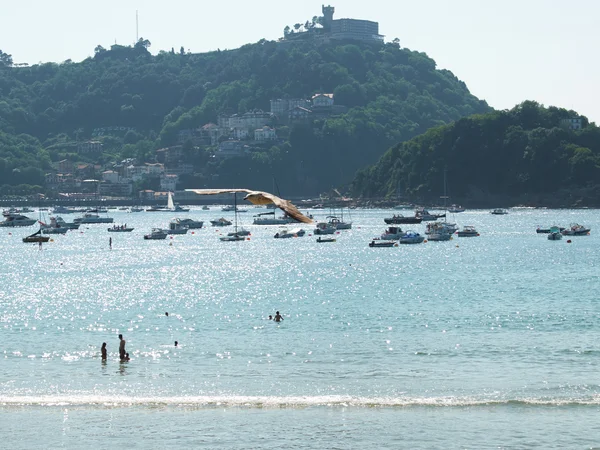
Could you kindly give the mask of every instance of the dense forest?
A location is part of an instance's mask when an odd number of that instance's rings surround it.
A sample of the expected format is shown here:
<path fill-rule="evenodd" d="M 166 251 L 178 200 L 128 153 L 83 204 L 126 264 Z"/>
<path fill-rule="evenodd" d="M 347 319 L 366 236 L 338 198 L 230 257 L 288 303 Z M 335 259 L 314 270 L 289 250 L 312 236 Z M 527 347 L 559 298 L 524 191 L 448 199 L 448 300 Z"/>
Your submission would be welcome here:
<path fill-rule="evenodd" d="M 349 189 L 354 196 L 402 198 L 438 202 L 445 189 L 453 202 L 487 205 L 492 201 L 511 203 L 518 199 L 530 204 L 555 206 L 582 205 L 600 206 L 600 128 L 575 112 L 553 107 L 546 108 L 532 101 L 526 101 L 511 110 L 492 112 L 461 119 L 451 124 L 433 128 L 409 141 L 397 144 L 386 153 L 377 164 L 360 171 Z M 572 130 L 564 121 L 576 117 L 581 119 L 581 130 Z"/>
<path fill-rule="evenodd" d="M 312 195 L 350 182 L 358 170 L 377 161 L 390 146 L 466 116 L 491 111 L 487 104 L 471 95 L 465 85 L 448 70 L 437 70 L 435 62 L 425 54 L 400 47 L 398 41 L 385 44 L 313 41 L 287 42 L 260 41 L 235 50 L 193 54 L 181 50 L 151 54 L 149 40 L 141 39 L 133 46 L 95 47 L 94 56 L 79 62 L 46 63 L 32 66 L 14 65 L 11 56 L 0 51 L 0 186 L 0 193 L 32 190 L 44 185 L 44 175 L 53 170 L 53 164 L 63 159 L 108 166 L 127 158 L 134 158 L 139 163 L 154 161 L 156 150 L 175 144 L 179 130 L 196 128 L 216 120 L 219 114 L 242 113 L 256 109 L 269 111 L 271 98 L 308 98 L 317 93 L 334 93 L 336 104 L 347 106 L 345 113 L 313 121 L 309 124 L 281 127 L 279 142 L 245 157 L 216 161 L 209 156 L 212 150 L 185 145 L 185 161 L 194 165 L 195 174 L 181 177 L 179 188 L 248 186 L 269 189 L 274 176 L 286 195 Z M 76 153 L 76 142 L 92 138 L 102 140 L 104 152 L 94 159 Z M 95 137 L 94 129 L 116 127 L 128 131 Z M 384 189 L 365 188 L 361 192 L 380 192 Z"/>

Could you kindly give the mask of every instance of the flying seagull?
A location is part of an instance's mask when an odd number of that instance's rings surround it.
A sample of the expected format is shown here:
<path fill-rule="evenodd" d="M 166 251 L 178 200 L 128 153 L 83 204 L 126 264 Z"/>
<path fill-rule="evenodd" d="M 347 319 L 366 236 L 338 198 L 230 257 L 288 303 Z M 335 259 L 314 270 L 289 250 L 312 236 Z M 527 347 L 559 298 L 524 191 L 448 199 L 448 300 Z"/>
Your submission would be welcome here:
<path fill-rule="evenodd" d="M 254 191 L 246 189 L 186 189 L 186 191 L 190 191 L 200 195 L 213 195 L 227 193 L 235 193 L 242 192 L 247 194 L 243 199 L 249 201 L 253 204 L 258 205 L 274 204 L 292 218 L 300 222 L 309 223 L 313 223 L 313 220 L 303 214 L 289 201 L 276 196 L 270 193 L 262 191 Z"/>

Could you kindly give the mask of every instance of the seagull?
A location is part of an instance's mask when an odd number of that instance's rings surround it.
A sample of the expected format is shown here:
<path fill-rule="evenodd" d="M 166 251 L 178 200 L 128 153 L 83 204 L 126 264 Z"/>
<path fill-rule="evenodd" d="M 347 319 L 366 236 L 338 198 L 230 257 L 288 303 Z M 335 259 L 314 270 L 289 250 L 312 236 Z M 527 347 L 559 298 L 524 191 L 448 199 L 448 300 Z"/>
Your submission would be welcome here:
<path fill-rule="evenodd" d="M 194 192 L 199 195 L 213 195 L 227 193 L 235 193 L 242 192 L 247 194 L 243 199 L 249 201 L 253 204 L 260 205 L 274 204 L 292 218 L 300 222 L 311 224 L 313 220 L 303 214 L 289 201 L 276 196 L 270 193 L 262 191 L 256 191 L 245 189 L 186 189 L 186 191 Z"/>

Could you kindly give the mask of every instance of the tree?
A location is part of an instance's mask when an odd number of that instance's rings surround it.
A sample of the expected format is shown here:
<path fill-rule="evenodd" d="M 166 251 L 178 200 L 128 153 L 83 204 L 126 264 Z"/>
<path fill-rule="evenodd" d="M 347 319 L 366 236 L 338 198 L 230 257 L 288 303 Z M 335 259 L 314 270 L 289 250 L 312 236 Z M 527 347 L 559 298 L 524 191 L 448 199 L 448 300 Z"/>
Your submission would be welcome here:
<path fill-rule="evenodd" d="M 284 29 L 284 36 L 287 36 L 290 32 L 290 27 L 288 26 L 287 25 Z"/>
<path fill-rule="evenodd" d="M 97 45 L 94 50 L 95 55 L 98 55 L 103 53 L 107 51 L 103 46 L 99 45 Z"/>
<path fill-rule="evenodd" d="M 184 54 L 185 56 L 185 51 L 184 46 L 181 46 L 180 49 L 179 54 L 183 56 Z"/>
<path fill-rule="evenodd" d="M 151 42 L 147 39 L 141 38 L 140 37 L 138 41 L 135 45 L 135 48 L 142 48 L 146 50 L 151 46 Z"/>
<path fill-rule="evenodd" d="M 302 25 L 299 23 L 296 23 L 294 26 L 294 28 L 297 32 L 300 29 Z"/>
<path fill-rule="evenodd" d="M 397 38 L 394 38 L 392 42 L 395 47 L 400 48 L 400 42 L 399 38 L 395 37 Z"/>
<path fill-rule="evenodd" d="M 11 55 L 3 52 L 4 51 L 0 50 L 0 66 L 2 66 L 9 67 L 13 65 L 13 60 Z"/>

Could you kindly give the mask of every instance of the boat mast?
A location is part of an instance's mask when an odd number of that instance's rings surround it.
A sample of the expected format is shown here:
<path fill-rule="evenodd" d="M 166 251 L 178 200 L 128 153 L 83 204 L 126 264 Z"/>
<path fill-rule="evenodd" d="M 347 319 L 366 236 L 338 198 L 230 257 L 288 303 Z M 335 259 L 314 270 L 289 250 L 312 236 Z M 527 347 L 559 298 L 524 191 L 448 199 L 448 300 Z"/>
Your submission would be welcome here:
<path fill-rule="evenodd" d="M 447 191 L 447 167 L 445 167 L 444 170 L 444 195 L 440 198 L 443 198 L 444 204 L 444 212 L 445 210 L 444 218 L 445 223 L 447 220 L 447 212 L 448 214 L 447 207 L 447 198 L 448 200 Z"/>

